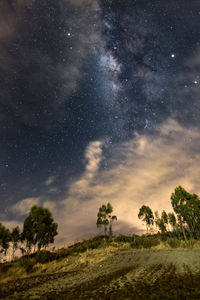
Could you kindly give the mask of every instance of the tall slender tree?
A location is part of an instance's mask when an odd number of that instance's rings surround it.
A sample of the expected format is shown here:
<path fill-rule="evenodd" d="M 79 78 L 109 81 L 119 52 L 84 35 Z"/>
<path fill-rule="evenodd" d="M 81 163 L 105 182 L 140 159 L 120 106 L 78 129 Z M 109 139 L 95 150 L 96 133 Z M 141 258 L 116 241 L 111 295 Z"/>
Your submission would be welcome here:
<path fill-rule="evenodd" d="M 163 222 L 165 226 L 165 230 L 166 232 L 168 228 L 168 232 L 169 230 L 168 223 L 169 225 L 168 220 L 168 216 L 165 210 L 163 210 L 161 215 L 161 219 Z"/>
<path fill-rule="evenodd" d="M 21 236 L 20 235 L 20 230 L 18 226 L 14 228 L 13 229 L 10 234 L 10 238 L 12 245 L 12 257 L 14 260 L 14 256 L 16 251 L 18 247 L 18 245 L 20 241 Z"/>
<path fill-rule="evenodd" d="M 10 235 L 10 231 L 4 226 L 0 223 L 0 253 L 3 253 L 6 257 L 7 251 L 9 248 L 10 238 L 11 240 Z"/>
<path fill-rule="evenodd" d="M 168 218 L 170 226 L 171 224 L 172 231 L 175 231 L 176 227 L 176 218 L 174 214 L 175 213 L 168 213 Z"/>
<path fill-rule="evenodd" d="M 141 219 L 142 219 L 142 221 L 146 223 L 146 227 L 147 233 L 148 235 L 149 229 L 150 229 L 153 224 L 154 226 L 154 217 L 152 211 L 149 206 L 147 206 L 143 205 L 140 209 L 138 214 L 138 218 Z"/>
<path fill-rule="evenodd" d="M 110 203 L 107 203 L 107 205 L 102 205 L 99 209 L 97 216 L 97 221 L 96 223 L 97 227 L 102 227 L 103 225 L 104 229 L 105 235 L 107 235 L 107 231 L 109 230 L 109 236 L 112 236 L 112 228 L 113 222 L 117 220 L 117 217 L 112 215 L 113 209 Z"/>

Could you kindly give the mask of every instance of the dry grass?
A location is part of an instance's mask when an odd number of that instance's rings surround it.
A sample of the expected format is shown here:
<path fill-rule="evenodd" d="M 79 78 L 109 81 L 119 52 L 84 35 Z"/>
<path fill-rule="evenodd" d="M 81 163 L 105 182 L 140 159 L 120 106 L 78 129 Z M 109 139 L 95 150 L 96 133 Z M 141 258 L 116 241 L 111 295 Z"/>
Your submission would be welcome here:
<path fill-rule="evenodd" d="M 19 262 L 13 262 L 12 266 L 0 273 L 1 290 L 0 295 L 11 295 L 9 299 L 29 299 L 32 295 L 37 299 L 66 299 L 66 294 L 68 295 L 67 299 L 73 299 L 74 294 L 79 300 L 79 294 L 83 296 L 81 299 L 89 299 L 92 297 L 95 299 L 111 299 L 128 299 L 137 289 L 138 295 L 148 295 L 148 291 L 152 291 L 152 295 L 154 295 L 154 290 L 161 295 L 164 290 L 163 299 L 180 299 L 178 298 L 165 298 L 167 294 L 167 290 L 161 286 L 167 284 L 171 277 L 175 282 L 175 287 L 178 287 L 178 280 L 182 283 L 183 296 L 186 291 L 194 288 L 195 293 L 200 293 L 196 287 L 196 283 L 200 278 L 200 242 L 195 242 L 191 244 L 187 242 L 181 242 L 179 248 L 171 248 L 167 241 L 159 244 L 151 249 L 135 249 L 131 248 L 130 243 L 111 243 L 106 247 L 88 250 L 82 253 L 74 253 L 62 259 L 52 261 L 45 264 L 38 263 L 34 265 L 32 272 L 28 275 L 23 267 L 19 265 Z M 188 282 L 184 283 L 184 278 L 187 278 Z M 154 284 L 159 282 L 159 288 Z M 171 288 L 174 283 L 170 280 Z M 192 286 L 192 279 L 195 284 Z M 176 296 L 175 288 L 173 292 Z M 139 299 L 136 294 L 135 299 Z M 128 298 L 119 298 L 126 296 Z M 185 297 L 184 299 L 193 299 Z"/>

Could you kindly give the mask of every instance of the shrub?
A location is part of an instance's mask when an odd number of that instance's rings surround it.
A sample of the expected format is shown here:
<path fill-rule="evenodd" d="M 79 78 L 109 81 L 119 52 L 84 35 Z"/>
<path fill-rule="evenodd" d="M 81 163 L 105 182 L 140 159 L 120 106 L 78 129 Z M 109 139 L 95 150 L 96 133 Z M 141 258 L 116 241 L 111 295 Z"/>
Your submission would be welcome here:
<path fill-rule="evenodd" d="M 183 239 L 180 243 L 180 246 L 184 248 L 192 248 L 196 245 L 194 244 L 198 244 L 196 243 L 198 242 L 193 239 L 189 240 L 185 241 L 185 239 L 183 242 Z"/>
<path fill-rule="evenodd" d="M 151 248 L 151 247 L 159 245 L 160 243 L 159 239 L 158 239 L 154 237 L 137 237 L 137 239 L 136 237 L 132 243 L 131 242 L 131 247 L 134 248 L 138 249 L 141 248 Z"/>
<path fill-rule="evenodd" d="M 55 259 L 56 259 L 56 253 L 54 253 L 49 251 L 41 250 L 43 251 L 38 251 L 35 257 L 35 261 L 38 263 L 44 264 L 49 262 Z"/>
<path fill-rule="evenodd" d="M 176 248 L 180 247 L 181 243 L 181 241 L 176 238 L 168 238 L 167 240 L 167 244 L 172 248 Z"/>
<path fill-rule="evenodd" d="M 62 248 L 56 251 L 56 259 L 62 259 L 67 257 L 67 255 L 68 257 L 70 253 L 70 249 L 68 248 Z"/>
<path fill-rule="evenodd" d="M 90 249 L 96 249 L 100 247 L 103 243 L 103 241 L 101 240 L 89 240 L 87 244 L 87 248 Z"/>
<path fill-rule="evenodd" d="M 122 243 L 130 242 L 128 243 L 133 242 L 134 238 L 131 236 L 121 235 L 121 234 L 115 238 L 115 241 L 118 242 L 124 242 Z"/>
<path fill-rule="evenodd" d="M 74 246 L 69 247 L 70 249 L 70 253 L 81 253 L 86 251 L 87 249 L 86 243 L 84 242 L 80 243 L 82 242 L 79 242 L 73 245 Z"/>
<path fill-rule="evenodd" d="M 21 260 L 20 258 L 19 265 L 25 269 L 26 273 L 30 273 L 36 270 L 35 269 L 34 267 L 36 263 L 35 259 L 34 259 L 23 257 Z"/>
<path fill-rule="evenodd" d="M 7 272 L 12 266 L 12 263 L 7 263 L 9 262 L 5 263 L 0 263 L 0 274 L 3 273 Z"/>

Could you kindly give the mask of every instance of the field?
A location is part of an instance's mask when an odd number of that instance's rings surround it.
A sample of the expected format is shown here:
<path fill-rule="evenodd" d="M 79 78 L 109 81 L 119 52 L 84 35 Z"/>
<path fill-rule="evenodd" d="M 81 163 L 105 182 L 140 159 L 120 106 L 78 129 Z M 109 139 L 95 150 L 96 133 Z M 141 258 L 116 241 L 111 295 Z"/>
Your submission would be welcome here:
<path fill-rule="evenodd" d="M 25 273 L 23 268 L 17 267 L 13 262 L 13 267 L 4 270 L 0 278 L 0 298 L 3 299 L 200 299 L 200 250 L 182 249 L 150 249 L 136 250 L 122 244 L 120 247 L 111 246 L 104 248 L 89 250 L 83 253 L 74 254 L 62 259 L 57 260 L 44 264 L 36 264 L 30 274 Z"/>

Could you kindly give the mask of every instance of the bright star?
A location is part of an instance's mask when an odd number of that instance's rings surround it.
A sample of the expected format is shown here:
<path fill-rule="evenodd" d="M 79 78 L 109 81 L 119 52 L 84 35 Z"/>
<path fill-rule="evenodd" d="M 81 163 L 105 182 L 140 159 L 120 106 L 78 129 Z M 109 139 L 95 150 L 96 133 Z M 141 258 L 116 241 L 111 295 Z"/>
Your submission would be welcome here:
<path fill-rule="evenodd" d="M 195 79 L 194 84 L 198 84 L 198 80 L 197 82 Z"/>
<path fill-rule="evenodd" d="M 174 58 L 175 58 L 175 54 L 171 54 L 171 57 Z"/>

